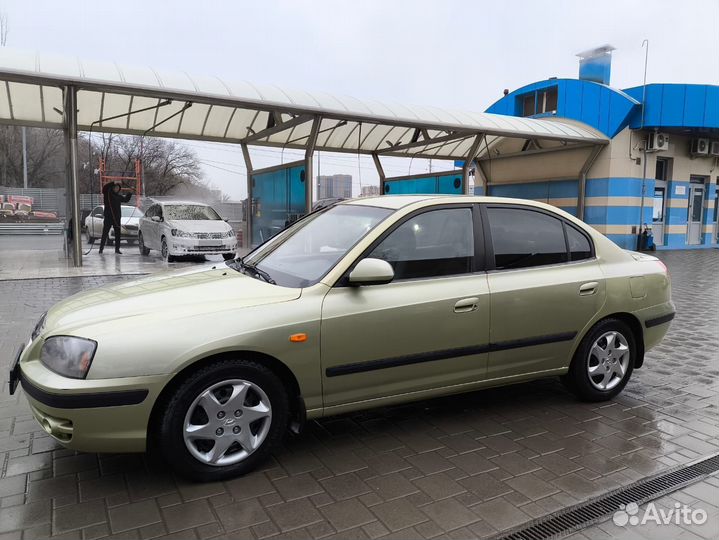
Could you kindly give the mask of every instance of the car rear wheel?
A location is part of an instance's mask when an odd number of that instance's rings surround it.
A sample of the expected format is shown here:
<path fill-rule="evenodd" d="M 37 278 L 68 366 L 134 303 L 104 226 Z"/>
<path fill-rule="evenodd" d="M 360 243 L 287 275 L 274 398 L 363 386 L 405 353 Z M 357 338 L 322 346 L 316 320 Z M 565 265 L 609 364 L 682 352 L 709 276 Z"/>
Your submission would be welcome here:
<path fill-rule="evenodd" d="M 148 256 L 150 252 L 150 249 L 146 247 L 145 246 L 143 238 L 141 231 L 138 235 L 138 245 L 140 253 L 143 256 Z"/>
<path fill-rule="evenodd" d="M 630 327 L 619 319 L 606 319 L 594 326 L 583 339 L 574 356 L 568 373 L 562 378 L 562 382 L 581 399 L 587 401 L 603 401 L 611 399 L 620 393 L 631 377 L 637 352 L 635 337 Z"/>
<path fill-rule="evenodd" d="M 270 452 L 280 444 L 287 430 L 289 414 L 288 398 L 283 384 L 267 367 L 252 361 L 238 360 L 224 360 L 204 367 L 192 374 L 176 389 L 157 418 L 159 423 L 157 446 L 163 458 L 180 474 L 194 480 L 215 481 L 233 477 L 250 471 L 269 456 Z"/>
<path fill-rule="evenodd" d="M 86 231 L 86 239 L 88 244 L 93 244 L 95 240 L 95 237 L 91 234 L 90 229 L 91 228 L 87 228 Z"/>

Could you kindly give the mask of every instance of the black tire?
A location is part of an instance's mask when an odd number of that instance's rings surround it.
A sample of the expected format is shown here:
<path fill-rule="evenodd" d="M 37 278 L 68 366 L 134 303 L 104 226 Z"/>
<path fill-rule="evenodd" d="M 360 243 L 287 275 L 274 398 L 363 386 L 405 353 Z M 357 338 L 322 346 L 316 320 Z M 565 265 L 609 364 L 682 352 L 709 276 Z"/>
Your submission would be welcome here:
<path fill-rule="evenodd" d="M 618 319 L 610 318 L 599 322 L 585 335 L 576 351 L 567 374 L 559 378 L 563 384 L 581 400 L 592 402 L 605 401 L 611 399 L 620 393 L 626 385 L 632 374 L 637 355 L 636 338 L 631 328 L 624 322 Z M 629 356 L 623 377 L 616 376 L 617 381 L 611 388 L 600 389 L 590 376 L 589 371 L 590 365 L 600 363 L 597 357 L 590 354 L 590 350 L 597 341 L 610 332 L 616 332 L 624 338 L 627 344 Z M 597 379 L 602 376 L 602 372 L 597 371 Z"/>
<path fill-rule="evenodd" d="M 232 253 L 234 254 L 223 254 L 222 256 L 225 261 L 231 260 L 236 258 L 236 254 Z"/>
<path fill-rule="evenodd" d="M 145 247 L 144 241 L 142 235 L 141 231 L 138 235 L 138 245 L 140 253 L 143 256 L 148 256 L 150 252 L 150 249 Z"/>
<path fill-rule="evenodd" d="M 94 244 L 95 240 L 95 238 L 90 232 L 90 228 L 86 229 L 86 239 L 88 244 Z"/>
<path fill-rule="evenodd" d="M 170 263 L 175 262 L 176 257 L 169 254 L 169 248 L 167 244 L 166 238 L 163 236 L 161 240 L 161 254 L 164 260 Z"/>
<path fill-rule="evenodd" d="M 159 451 L 160 457 L 180 475 L 195 481 L 219 481 L 245 474 L 253 470 L 271 454 L 282 442 L 288 430 L 289 414 L 289 404 L 287 392 L 282 382 L 271 370 L 259 363 L 248 360 L 227 360 L 219 361 L 199 369 L 186 378 L 168 398 L 156 416 L 155 431 L 156 435 L 151 444 L 151 449 Z M 198 396 L 213 385 L 230 379 L 239 379 L 253 383 L 262 389 L 270 401 L 272 414 L 269 429 L 262 443 L 251 453 L 237 463 L 224 466 L 212 465 L 202 462 L 191 454 L 186 445 L 183 435 L 185 417 L 189 408 Z"/>

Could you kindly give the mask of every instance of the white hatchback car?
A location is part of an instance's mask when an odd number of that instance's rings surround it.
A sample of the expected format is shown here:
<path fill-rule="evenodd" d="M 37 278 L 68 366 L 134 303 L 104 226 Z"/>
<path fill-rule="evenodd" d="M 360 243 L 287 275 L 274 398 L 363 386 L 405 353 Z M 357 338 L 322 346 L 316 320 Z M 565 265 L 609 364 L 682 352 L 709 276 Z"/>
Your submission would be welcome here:
<path fill-rule="evenodd" d="M 171 262 L 178 256 L 197 255 L 221 255 L 227 260 L 236 258 L 237 240 L 232 227 L 220 217 L 218 213 L 210 206 L 202 203 L 178 201 L 164 201 L 153 204 L 149 207 L 140 221 L 138 243 L 141 255 L 148 255 L 151 249 L 159 250 L 166 261 Z"/>

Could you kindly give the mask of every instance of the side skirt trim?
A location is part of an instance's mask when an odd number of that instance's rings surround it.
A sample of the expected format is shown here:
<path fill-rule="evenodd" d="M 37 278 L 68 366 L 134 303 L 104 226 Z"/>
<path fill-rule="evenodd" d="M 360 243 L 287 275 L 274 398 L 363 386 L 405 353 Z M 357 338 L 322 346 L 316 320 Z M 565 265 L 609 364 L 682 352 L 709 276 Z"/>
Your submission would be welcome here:
<path fill-rule="evenodd" d="M 567 332 L 562 333 L 530 338 L 525 338 L 495 343 L 435 351 L 348 364 L 330 367 L 325 370 L 326 376 L 331 377 L 390 368 L 441 360 L 486 353 L 574 340 L 578 332 Z"/>

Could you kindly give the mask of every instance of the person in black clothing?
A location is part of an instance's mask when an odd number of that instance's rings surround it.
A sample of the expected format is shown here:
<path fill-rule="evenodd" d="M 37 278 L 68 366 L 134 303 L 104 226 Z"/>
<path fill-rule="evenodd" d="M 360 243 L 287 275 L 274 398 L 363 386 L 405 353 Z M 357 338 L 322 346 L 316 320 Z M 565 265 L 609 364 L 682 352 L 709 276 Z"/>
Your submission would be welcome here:
<path fill-rule="evenodd" d="M 102 253 L 109 234 L 110 228 L 114 228 L 114 237 L 115 253 L 121 254 L 120 248 L 121 232 L 121 207 L 122 203 L 127 203 L 130 199 L 132 194 L 128 193 L 124 195 L 120 193 L 120 184 L 111 182 L 103 186 L 104 212 L 104 222 L 99 252 Z"/>

